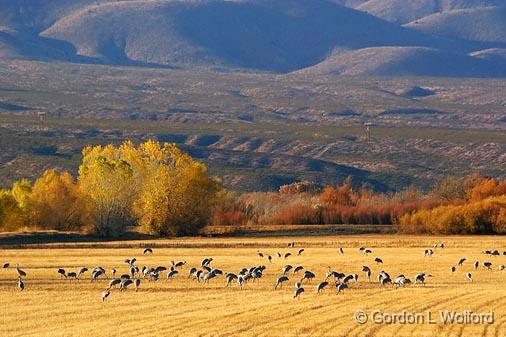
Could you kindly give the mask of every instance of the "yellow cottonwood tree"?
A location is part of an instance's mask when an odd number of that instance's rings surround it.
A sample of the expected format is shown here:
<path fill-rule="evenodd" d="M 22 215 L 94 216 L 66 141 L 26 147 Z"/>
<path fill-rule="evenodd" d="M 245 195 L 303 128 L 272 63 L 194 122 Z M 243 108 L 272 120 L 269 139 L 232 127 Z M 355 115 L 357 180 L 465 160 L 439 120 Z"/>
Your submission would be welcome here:
<path fill-rule="evenodd" d="M 64 170 L 60 175 L 54 169 L 44 171 L 41 177 L 36 180 L 26 201 L 25 207 L 27 215 L 27 221 L 29 225 L 41 228 L 47 228 L 61 230 L 74 230 L 79 229 L 81 222 L 81 206 L 78 199 L 78 188 L 70 174 Z"/>
<path fill-rule="evenodd" d="M 203 226 L 209 222 L 212 214 L 213 205 L 219 186 L 218 182 L 210 178 L 207 173 L 207 167 L 203 164 L 194 160 L 190 156 L 183 152 L 173 144 L 166 144 L 162 146 L 156 142 L 148 142 L 140 145 L 140 150 L 146 159 L 146 173 L 144 183 L 134 204 L 134 211 L 143 229 L 148 232 L 160 235 L 179 235 L 194 234 Z"/>
<path fill-rule="evenodd" d="M 0 192 L 0 229 L 3 231 L 13 231 L 24 225 L 24 221 L 21 210 L 19 207 L 18 203 L 12 194 L 11 190 L 2 189 Z"/>
<path fill-rule="evenodd" d="M 83 160 L 79 170 L 79 184 L 81 197 L 86 210 L 86 220 L 89 226 L 89 231 L 104 236 L 117 236 L 124 232 L 127 226 L 132 224 L 131 205 L 136 193 L 136 186 L 138 182 L 135 178 L 131 163 L 125 160 L 123 152 L 130 151 L 130 146 L 126 145 L 117 149 L 114 145 L 87 147 L 83 150 Z"/>
<path fill-rule="evenodd" d="M 91 231 L 103 235 L 119 235 L 130 225 L 137 221 L 146 232 L 162 235 L 177 235 L 194 233 L 201 227 L 209 222 L 215 195 L 219 184 L 207 175 L 207 169 L 205 165 L 192 159 L 173 144 L 163 144 L 153 141 L 148 141 L 136 147 L 132 142 L 126 142 L 118 147 L 112 145 L 88 147 L 83 150 L 83 162 L 79 170 L 79 183 L 81 194 L 87 206 L 88 219 Z"/>

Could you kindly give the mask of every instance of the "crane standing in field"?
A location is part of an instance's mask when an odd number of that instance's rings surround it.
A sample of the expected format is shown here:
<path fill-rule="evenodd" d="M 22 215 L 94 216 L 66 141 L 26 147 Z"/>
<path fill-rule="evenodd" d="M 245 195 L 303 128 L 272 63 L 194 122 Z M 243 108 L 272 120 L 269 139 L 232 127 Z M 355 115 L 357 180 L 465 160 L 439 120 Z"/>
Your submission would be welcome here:
<path fill-rule="evenodd" d="M 297 289 L 296 287 L 293 298 L 296 299 L 300 298 L 300 295 L 304 292 L 304 288 L 302 287 L 298 287 Z"/>
<path fill-rule="evenodd" d="M 16 270 L 20 279 L 26 277 L 27 273 L 26 275 L 26 272 L 21 269 L 20 269 L 18 264 L 16 264 Z"/>
<path fill-rule="evenodd" d="M 275 284 L 274 289 L 277 289 L 279 285 L 280 289 L 281 288 L 284 281 L 285 282 L 289 280 L 289 279 L 286 275 L 282 274 L 284 275 L 280 275 L 277 279 Z"/>
<path fill-rule="evenodd" d="M 366 276 L 370 282 L 371 274 L 371 269 L 367 266 L 364 265 L 362 268 L 362 271 L 365 272 Z"/>
<path fill-rule="evenodd" d="M 25 289 L 25 285 L 22 279 L 20 278 L 22 277 L 19 277 L 17 285 L 19 287 L 17 288 L 21 290 L 19 291 L 23 291 Z"/>

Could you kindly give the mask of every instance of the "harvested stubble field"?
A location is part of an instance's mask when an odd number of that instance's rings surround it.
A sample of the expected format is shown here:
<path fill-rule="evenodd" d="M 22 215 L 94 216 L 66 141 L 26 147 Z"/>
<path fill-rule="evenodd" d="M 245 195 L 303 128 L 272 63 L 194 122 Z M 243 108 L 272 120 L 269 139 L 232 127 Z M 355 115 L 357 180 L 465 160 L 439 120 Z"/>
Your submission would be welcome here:
<path fill-rule="evenodd" d="M 121 241 L 102 243 L 45 244 L 19 249 L 3 249 L 0 253 L 1 263 L 9 262 L 14 266 L 0 270 L 0 335 L 5 336 L 155 336 L 466 336 L 506 336 L 506 293 L 504 289 L 506 271 L 499 271 L 499 265 L 506 264 L 504 237 L 424 237 L 389 235 L 351 235 L 326 237 L 228 238 L 197 238 L 145 241 Z M 108 272 L 115 266 L 118 276 L 129 271 L 124 259 L 137 257 L 136 266 L 168 266 L 171 260 L 188 262 L 174 279 L 167 280 L 164 273 L 157 282 L 143 280 L 138 293 L 132 287 L 122 293 L 115 288 L 103 303 L 100 295 L 110 280 L 90 281 L 90 271 L 79 281 L 61 280 L 57 268 L 76 272 L 82 267 L 103 266 Z M 193 266 L 199 267 L 204 257 L 214 257 L 211 266 L 237 274 L 241 268 L 264 264 L 267 268 L 259 282 L 248 282 L 242 291 L 235 283 L 227 289 L 223 275 L 211 280 L 208 285 L 188 279 L 188 269 Z M 432 313 L 433 324 L 426 321 L 419 324 L 377 324 L 372 321 L 359 325 L 353 317 L 358 308 L 369 314 L 376 309 L 384 313 Z M 305 291 L 299 299 L 293 300 L 294 283 L 300 280 L 301 274 L 288 273 L 289 279 L 280 290 L 274 290 L 274 283 L 285 264 L 300 265 L 316 274 L 314 281 L 302 283 Z M 462 312 L 468 310 L 478 313 L 494 312 L 494 324 L 443 324 L 438 313 L 443 310 Z M 351 281 L 343 293 L 337 294 L 333 283 L 321 294 L 316 294 L 316 285 L 325 278 L 327 266 L 338 272 L 359 274 L 358 283 Z M 380 270 L 386 270 L 393 278 L 402 273 L 413 280 L 416 274 L 422 272 L 429 274 L 426 285 L 408 285 L 397 290 L 392 284 L 380 289 L 376 276 Z M 27 274 L 24 292 L 17 289 L 16 262 Z M 475 260 L 493 262 L 492 270 L 474 269 Z M 424 257 L 424 250 L 444 241 L 445 248 L 436 248 L 433 257 Z M 370 266 L 374 275 L 369 283 L 362 271 L 362 265 Z M 468 259 L 454 274 L 450 269 L 463 256 Z M 502 255 L 496 257 L 480 253 L 490 249 L 499 249 Z M 272 263 L 257 255 L 257 250 L 273 256 Z M 367 257 L 358 251 L 362 245 L 374 251 Z M 153 255 L 143 255 L 143 247 L 153 247 Z M 294 254 L 286 259 L 276 257 L 276 252 Z M 379 266 L 374 263 L 374 257 L 381 257 L 385 263 Z M 473 274 L 473 283 L 465 279 L 467 271 Z M 287 242 L 295 241 L 295 248 L 287 248 Z M 338 247 L 344 247 L 344 255 L 338 255 Z M 300 248 L 306 249 L 301 256 L 295 255 Z"/>

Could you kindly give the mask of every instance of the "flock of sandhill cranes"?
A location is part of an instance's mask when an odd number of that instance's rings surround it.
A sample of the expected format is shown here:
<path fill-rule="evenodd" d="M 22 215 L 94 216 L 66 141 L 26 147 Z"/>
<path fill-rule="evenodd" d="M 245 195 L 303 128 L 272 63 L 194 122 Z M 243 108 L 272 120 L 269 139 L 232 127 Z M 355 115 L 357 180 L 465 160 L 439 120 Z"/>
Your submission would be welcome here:
<path fill-rule="evenodd" d="M 111 268 L 109 276 L 103 267 L 99 266 L 92 268 L 90 278 L 92 282 L 102 279 L 109 279 L 108 286 L 101 292 L 101 298 L 104 302 L 110 295 L 112 290 L 126 291 L 129 286 L 133 285 L 136 291 L 141 287 L 141 280 L 157 281 L 162 273 L 166 272 L 166 279 L 170 280 L 179 275 L 179 269 L 186 265 L 186 261 L 171 261 L 169 268 L 162 266 L 151 267 L 143 266 L 139 268 L 136 264 L 137 258 L 129 258 L 124 261 L 128 268 L 128 273 L 117 276 L 117 269 Z M 281 289 L 284 283 L 289 281 L 291 277 L 296 279 L 295 288 L 293 298 L 298 299 L 304 291 L 303 282 L 309 283 L 316 278 L 316 274 L 300 265 L 285 264 L 281 269 L 281 274 L 275 279 L 274 290 Z M 333 281 L 337 294 L 342 292 L 349 287 L 350 282 L 358 282 L 359 274 L 347 274 L 335 271 L 329 266 L 326 271 L 324 280 L 318 283 L 316 287 L 317 294 L 323 292 Z M 239 288 L 243 289 L 247 282 L 258 282 L 267 268 L 265 265 L 257 265 L 247 268 L 243 268 L 237 273 L 229 272 L 225 274 L 226 288 L 236 283 Z M 199 267 L 191 267 L 188 271 L 188 278 L 207 285 L 212 279 L 224 274 L 222 270 L 211 266 L 213 258 L 209 257 L 203 259 Z M 414 276 L 414 282 L 403 274 L 399 275 L 392 279 L 388 272 L 381 270 L 377 277 L 380 288 L 390 284 L 397 288 L 403 287 L 408 284 L 418 284 L 425 285 L 427 278 L 433 275 L 422 272 Z M 61 279 L 80 280 L 83 275 L 88 272 L 88 268 L 84 267 L 76 271 L 68 271 L 60 267 L 57 271 Z M 27 273 L 16 264 L 15 268 L 18 275 L 17 286 L 20 291 L 25 290 L 25 284 L 23 280 L 27 277 Z M 433 255 L 436 248 L 444 248 L 444 243 L 434 245 L 434 249 L 425 249 L 424 256 L 429 258 Z M 369 266 L 363 265 L 361 269 L 368 281 L 371 281 L 372 271 Z M 454 273 L 466 263 L 466 258 L 462 258 L 450 269 Z M 506 255 L 506 251 L 501 253 L 497 250 L 486 250 L 481 253 L 492 256 Z M 265 258 L 272 263 L 272 256 L 257 250 L 257 255 L 261 258 Z M 366 256 L 372 253 L 371 249 L 361 246 L 358 250 Z M 492 262 L 486 261 L 481 263 L 484 269 L 491 270 L 493 266 Z M 293 254 L 289 253 L 282 254 L 278 252 L 275 256 L 279 258 L 287 259 Z M 378 265 L 383 264 L 383 260 L 376 256 L 373 261 Z M 464 275 L 469 281 L 473 281 L 472 272 L 468 272 Z M 143 254 L 154 254 L 151 248 L 143 249 Z M 478 270 L 481 262 L 476 261 L 473 269 Z M 337 252 L 341 255 L 345 254 L 344 248 L 339 248 Z M 295 242 L 290 242 L 287 247 L 295 249 Z M 505 265 L 500 264 L 498 270 L 502 271 L 506 269 Z M 2 268 L 7 269 L 11 267 L 10 263 L 5 263 Z M 304 249 L 300 249 L 296 252 L 299 256 L 304 253 Z"/>

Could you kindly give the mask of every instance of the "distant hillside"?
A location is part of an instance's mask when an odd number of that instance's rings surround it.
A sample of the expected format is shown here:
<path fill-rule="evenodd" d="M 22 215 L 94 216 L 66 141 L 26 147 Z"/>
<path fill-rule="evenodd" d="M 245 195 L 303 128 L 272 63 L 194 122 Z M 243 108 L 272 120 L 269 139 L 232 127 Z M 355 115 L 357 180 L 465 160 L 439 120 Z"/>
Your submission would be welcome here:
<path fill-rule="evenodd" d="M 441 13 L 456 9 L 468 9 L 499 5 L 504 4 L 503 0 L 369 0 L 356 8 L 391 22 L 400 23 L 407 23 L 435 13 Z"/>
<path fill-rule="evenodd" d="M 471 56 L 480 58 L 494 62 L 506 62 L 506 49 L 502 48 L 493 48 L 491 49 L 487 49 L 474 52 L 470 54 Z"/>
<path fill-rule="evenodd" d="M 330 56 L 322 62 L 314 66 L 298 71 L 302 74 L 313 75 L 344 75 L 348 76 L 361 75 L 409 75 L 413 76 L 420 75 L 458 77 L 473 77 L 506 76 L 506 69 L 498 67 L 498 61 L 493 62 L 483 58 L 478 58 L 421 47 L 376 47 L 357 50 Z"/>
<path fill-rule="evenodd" d="M 336 69 L 321 73 L 377 75 L 414 74 L 428 76 L 468 76 L 491 77 L 503 76 L 495 69 L 506 67 L 502 58 L 475 57 L 471 52 L 506 47 L 505 8 L 489 7 L 500 4 L 502 0 L 233 0 L 47 0 L 43 1 L 23 0 L 0 0 L 0 58 L 158 67 L 196 67 L 286 73 L 311 67 Z M 360 64 L 353 59 L 354 55 L 361 60 Z M 451 62 L 446 68 L 443 62 Z"/>
<path fill-rule="evenodd" d="M 506 7 L 487 7 L 481 8 L 465 10 L 455 10 L 439 14 L 435 14 L 407 24 L 406 26 L 426 33 L 453 38 L 457 38 L 475 41 L 506 44 Z"/>
<path fill-rule="evenodd" d="M 326 1 L 278 0 L 274 1 L 254 1 L 232 2 L 219 1 L 205 2 L 173 2 L 161 1 L 143 2 L 137 1 L 92 5 L 63 18 L 43 32 L 41 36 L 67 41 L 75 46 L 78 54 L 110 62 L 126 62 L 130 61 L 172 65 L 194 64 L 207 66 L 212 65 L 222 65 L 283 72 L 301 68 L 317 63 L 336 47 L 354 49 L 373 46 L 417 45 L 432 46 L 434 41 L 422 35 L 355 10 L 332 4 Z"/>

